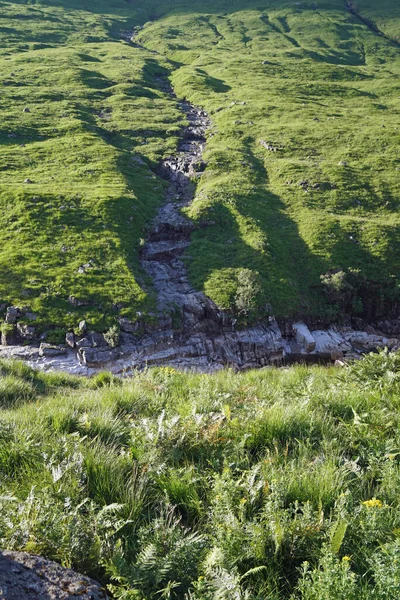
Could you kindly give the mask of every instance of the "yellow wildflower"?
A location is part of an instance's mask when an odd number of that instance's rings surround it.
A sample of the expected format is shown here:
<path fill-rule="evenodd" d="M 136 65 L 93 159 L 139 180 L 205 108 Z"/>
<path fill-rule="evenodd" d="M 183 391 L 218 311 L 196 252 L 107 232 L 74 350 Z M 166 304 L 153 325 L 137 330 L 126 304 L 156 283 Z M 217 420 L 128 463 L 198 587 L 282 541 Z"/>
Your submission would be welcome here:
<path fill-rule="evenodd" d="M 351 560 L 351 557 L 347 555 L 345 555 L 344 557 L 343 555 L 342 561 L 346 561 L 347 562 Z"/>
<path fill-rule="evenodd" d="M 376 508 L 374 507 L 380 508 L 384 505 L 383 504 L 379 499 L 373 498 L 372 499 L 365 501 L 362 504 L 369 508 Z"/>

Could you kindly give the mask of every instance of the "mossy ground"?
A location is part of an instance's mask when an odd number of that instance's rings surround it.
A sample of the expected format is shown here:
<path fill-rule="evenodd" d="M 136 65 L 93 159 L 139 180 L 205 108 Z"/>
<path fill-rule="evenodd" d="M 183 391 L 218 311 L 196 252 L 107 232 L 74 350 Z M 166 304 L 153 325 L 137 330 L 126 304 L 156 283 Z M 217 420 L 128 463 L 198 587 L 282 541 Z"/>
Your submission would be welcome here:
<path fill-rule="evenodd" d="M 127 317 L 152 307 L 139 267 L 138 252 L 145 230 L 162 199 L 163 183 L 151 172 L 161 157 L 173 153 L 182 119 L 173 100 L 160 91 L 155 74 L 169 71 L 177 94 L 208 110 L 214 121 L 205 157 L 209 165 L 200 181 L 196 200 L 188 211 L 191 218 L 213 220 L 215 225 L 196 231 L 186 260 L 192 282 L 222 305 L 227 300 L 235 273 L 244 268 L 257 272 L 261 280 L 260 315 L 265 305 L 278 316 L 310 315 L 339 319 L 341 310 L 325 298 L 319 277 L 332 270 L 359 270 L 366 283 L 362 299 L 355 302 L 359 317 L 385 316 L 398 305 L 399 251 L 399 89 L 400 51 L 395 41 L 399 10 L 388 0 L 377 8 L 368 0 L 357 2 L 354 8 L 382 29 L 388 37 L 379 35 L 347 10 L 342 0 L 294 3 L 281 1 L 190 2 L 186 0 L 82 3 L 63 2 L 1 3 L 1 188 L 0 299 L 8 303 L 29 305 L 40 314 L 40 323 L 73 326 L 84 316 L 92 325 L 102 328 L 116 317 L 118 306 Z M 120 39 L 120 32 L 147 23 L 137 38 L 148 50 L 128 45 Z M 91 304 L 77 309 L 67 302 L 71 295 Z M 90 264 L 85 273 L 79 273 L 80 266 Z M 261 142 L 278 149 L 269 151 Z"/>

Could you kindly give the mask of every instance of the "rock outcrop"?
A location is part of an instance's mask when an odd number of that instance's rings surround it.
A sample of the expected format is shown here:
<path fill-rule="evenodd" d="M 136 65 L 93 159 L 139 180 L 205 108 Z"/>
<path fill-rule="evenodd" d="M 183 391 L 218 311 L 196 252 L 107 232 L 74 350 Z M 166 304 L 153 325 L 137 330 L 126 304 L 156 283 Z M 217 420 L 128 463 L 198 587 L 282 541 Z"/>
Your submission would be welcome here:
<path fill-rule="evenodd" d="M 40 557 L 18 552 L 2 551 L 0 555 L 0 600 L 104 600 L 108 598 L 105 590 L 96 582 L 69 569 L 64 568 L 56 563 L 46 560 Z"/>

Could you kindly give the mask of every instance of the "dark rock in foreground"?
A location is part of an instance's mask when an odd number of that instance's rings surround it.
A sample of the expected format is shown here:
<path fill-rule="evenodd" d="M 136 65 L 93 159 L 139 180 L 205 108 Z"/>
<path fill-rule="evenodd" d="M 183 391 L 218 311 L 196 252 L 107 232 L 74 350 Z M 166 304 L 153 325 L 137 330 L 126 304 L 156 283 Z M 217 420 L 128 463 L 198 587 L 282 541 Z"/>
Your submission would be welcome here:
<path fill-rule="evenodd" d="M 98 583 L 69 569 L 65 569 L 56 563 L 44 559 L 40 557 L 18 552 L 2 551 L 0 555 L 0 600 L 107 600 L 107 594 Z"/>

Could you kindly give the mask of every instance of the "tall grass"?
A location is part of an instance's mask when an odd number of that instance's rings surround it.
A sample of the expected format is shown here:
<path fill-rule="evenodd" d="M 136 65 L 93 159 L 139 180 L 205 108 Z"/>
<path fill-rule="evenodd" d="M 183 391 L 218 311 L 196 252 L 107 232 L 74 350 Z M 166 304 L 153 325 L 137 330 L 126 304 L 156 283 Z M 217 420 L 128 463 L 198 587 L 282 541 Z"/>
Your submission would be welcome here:
<path fill-rule="evenodd" d="M 235 374 L 228 371 L 211 375 L 185 374 L 166 368 L 148 370 L 127 379 L 87 380 L 35 373 L 24 365 L 9 363 L 1 364 L 0 427 L 0 546 L 42 554 L 100 579 L 117 598 L 154 599 L 159 597 L 198 600 L 243 598 L 305 600 L 347 598 L 385 598 L 385 590 L 397 590 L 400 580 L 396 559 L 400 526 L 398 487 L 400 481 L 398 396 L 400 391 L 398 356 L 380 353 L 346 368 L 296 367 Z M 11 377 L 13 396 L 7 389 Z"/>

